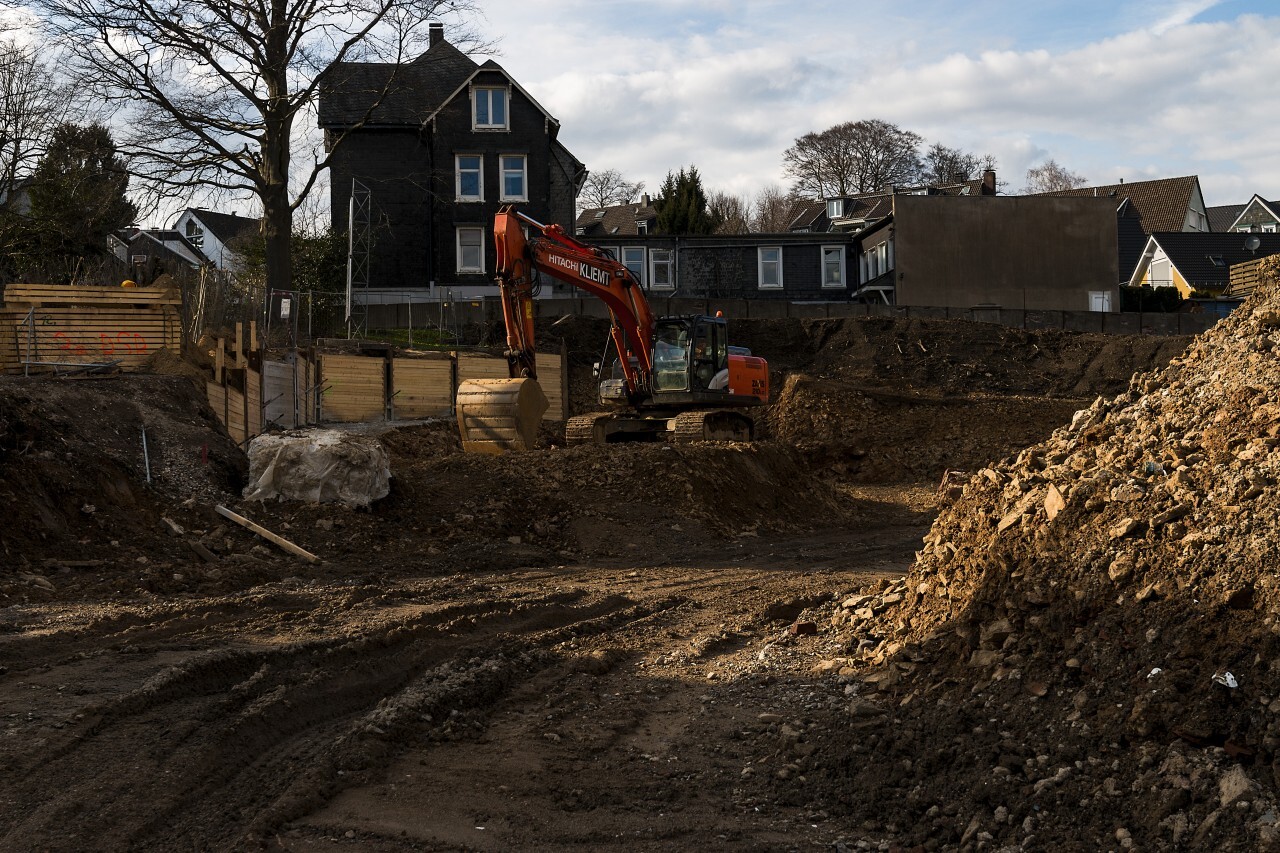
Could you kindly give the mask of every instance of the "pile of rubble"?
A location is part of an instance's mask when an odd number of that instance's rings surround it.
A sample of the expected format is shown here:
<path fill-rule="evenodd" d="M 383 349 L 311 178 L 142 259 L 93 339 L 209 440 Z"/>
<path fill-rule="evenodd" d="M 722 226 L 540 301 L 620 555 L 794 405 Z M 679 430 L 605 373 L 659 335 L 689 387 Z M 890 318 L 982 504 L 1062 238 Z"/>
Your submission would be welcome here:
<path fill-rule="evenodd" d="M 1067 840 L 1090 847 L 1280 845 L 1280 584 L 1274 571 L 1280 548 L 1280 290 L 1272 285 L 1200 339 L 1162 371 L 1136 375 L 1125 394 L 1096 401 L 1043 442 L 980 472 L 951 494 L 904 584 L 834 603 L 828 616 L 844 642 L 841 676 L 857 717 L 886 723 L 874 736 L 846 726 L 831 733 L 826 780 L 852 798 L 882 803 L 885 817 L 870 833 L 918 843 L 1042 846 Z"/>

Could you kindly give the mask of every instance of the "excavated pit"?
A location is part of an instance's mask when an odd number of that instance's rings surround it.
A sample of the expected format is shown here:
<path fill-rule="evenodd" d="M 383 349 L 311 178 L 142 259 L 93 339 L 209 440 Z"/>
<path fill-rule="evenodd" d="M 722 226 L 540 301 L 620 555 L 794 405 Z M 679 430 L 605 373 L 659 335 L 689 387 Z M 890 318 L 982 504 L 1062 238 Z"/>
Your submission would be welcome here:
<path fill-rule="evenodd" d="M 753 445 L 630 445 L 566 448 L 552 429 L 531 453 L 496 457 L 463 455 L 452 421 L 398 427 L 379 436 L 391 459 L 391 494 L 364 510 L 286 501 L 242 501 L 245 457 L 215 425 L 198 389 L 180 375 L 0 382 L 0 751 L 0 846 L 43 849 L 138 848 L 659 850 L 664 849 L 940 849 L 1259 848 L 1274 842 L 1280 702 L 1274 564 L 1280 301 L 1273 292 L 1198 340 L 1089 336 L 948 321 L 734 321 L 731 336 L 770 360 L 776 399 L 758 415 L 764 440 Z M 582 319 L 556 324 L 570 355 L 573 406 L 582 410 L 604 325 Z M 222 502 L 323 558 L 310 567 L 212 512 Z"/>

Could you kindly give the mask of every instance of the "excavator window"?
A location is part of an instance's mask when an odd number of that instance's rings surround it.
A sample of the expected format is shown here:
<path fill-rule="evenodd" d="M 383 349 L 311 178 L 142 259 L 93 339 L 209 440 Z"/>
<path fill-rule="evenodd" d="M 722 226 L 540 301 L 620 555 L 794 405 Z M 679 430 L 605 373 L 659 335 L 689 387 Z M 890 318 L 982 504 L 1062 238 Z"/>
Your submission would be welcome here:
<path fill-rule="evenodd" d="M 662 321 L 656 324 L 654 355 L 654 391 L 688 390 L 689 385 L 689 366 L 690 338 L 688 325 L 681 321 L 672 322 Z"/>
<path fill-rule="evenodd" d="M 727 383 L 728 351 L 725 323 L 703 318 L 696 322 L 693 361 L 693 373 L 697 387 L 709 390 L 725 390 Z"/>

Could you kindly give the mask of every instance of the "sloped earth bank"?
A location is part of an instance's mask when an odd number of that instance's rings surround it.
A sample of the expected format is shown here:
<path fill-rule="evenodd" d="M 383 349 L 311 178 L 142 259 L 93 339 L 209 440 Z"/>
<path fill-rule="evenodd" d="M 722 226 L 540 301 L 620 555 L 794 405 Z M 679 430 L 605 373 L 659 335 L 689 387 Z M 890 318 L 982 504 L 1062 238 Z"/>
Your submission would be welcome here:
<path fill-rule="evenodd" d="M 1187 626 L 1110 617 L 1113 595 L 1172 612 L 1177 593 L 1147 577 L 1170 561 L 1156 548 L 1165 532 L 1196 518 L 1136 514 L 1156 488 L 1128 501 L 1133 566 L 1114 589 L 1087 572 L 1111 543 L 1051 551 L 1037 530 L 1087 540 L 1091 513 L 1117 514 L 1112 502 L 1090 505 L 1089 464 L 1059 483 L 1065 506 L 1053 527 L 1037 519 L 1061 450 L 1023 454 L 971 480 L 930 534 L 929 556 L 904 580 L 934 514 L 937 472 L 977 466 L 1049 435 L 1075 394 L 1117 392 L 1106 377 L 1158 365 L 1164 344 L 1085 341 L 964 324 L 760 325 L 749 331 L 777 369 L 779 401 L 763 420 L 781 437 L 751 446 L 548 448 L 513 458 L 462 457 L 450 423 L 403 427 L 382 436 L 392 458 L 393 492 L 367 512 L 285 503 L 242 503 L 243 457 L 212 428 L 198 390 L 177 375 L 62 382 L 0 381 L 0 547 L 0 849 L 572 850 L 948 848 L 1214 845 L 1262 838 L 1270 795 L 1267 707 L 1250 679 L 1220 695 L 1170 663 L 1230 647 L 1218 662 L 1243 678 L 1246 646 L 1264 662 L 1271 644 L 1224 621 L 1210 642 Z M 1112 706 L 1153 686 L 1116 662 L 1113 641 L 1130 653 L 1164 646 L 1169 690 L 1136 717 Z M 222 501 L 324 558 L 315 567 L 286 556 L 210 510 Z M 1218 483 L 1195 465 L 1230 465 L 1209 451 L 1237 452 L 1239 424 L 1224 417 L 1219 435 L 1208 429 L 1182 483 Z M 1267 583 L 1226 585 L 1215 615 L 1265 617 Z M 1106 440 L 1107 402 L 1052 441 Z M 1192 561 L 1237 538 L 1224 522 L 1216 539 L 1183 543 Z M 1201 567 L 1204 595 L 1220 590 Z"/>

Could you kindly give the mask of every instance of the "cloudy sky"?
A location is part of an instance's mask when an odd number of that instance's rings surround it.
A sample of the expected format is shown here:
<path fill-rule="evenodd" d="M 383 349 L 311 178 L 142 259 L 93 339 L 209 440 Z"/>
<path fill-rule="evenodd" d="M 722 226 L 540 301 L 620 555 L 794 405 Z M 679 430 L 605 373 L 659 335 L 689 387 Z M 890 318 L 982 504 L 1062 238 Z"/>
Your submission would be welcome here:
<path fill-rule="evenodd" d="M 615 168 L 655 189 L 668 171 L 696 164 L 708 187 L 749 194 L 770 183 L 784 185 L 781 154 L 799 135 L 849 120 L 880 118 L 950 146 L 994 155 L 1009 192 L 1022 188 L 1027 169 L 1050 157 L 1096 184 L 1198 174 L 1208 205 L 1244 202 L 1254 193 L 1280 198 L 1280 100 L 1273 91 L 1280 74 L 1280 4 L 1272 0 L 1034 0 L 862 0 L 858 3 L 796 0 L 564 0 L 547 4 L 522 0 L 481 0 L 487 33 L 500 41 L 496 59 L 562 123 L 562 142 L 592 169 Z"/>

